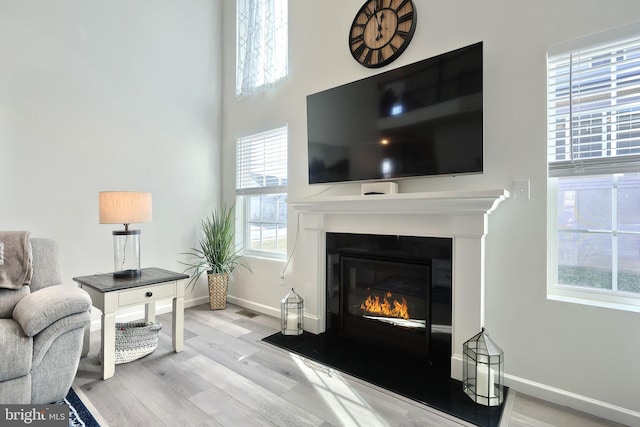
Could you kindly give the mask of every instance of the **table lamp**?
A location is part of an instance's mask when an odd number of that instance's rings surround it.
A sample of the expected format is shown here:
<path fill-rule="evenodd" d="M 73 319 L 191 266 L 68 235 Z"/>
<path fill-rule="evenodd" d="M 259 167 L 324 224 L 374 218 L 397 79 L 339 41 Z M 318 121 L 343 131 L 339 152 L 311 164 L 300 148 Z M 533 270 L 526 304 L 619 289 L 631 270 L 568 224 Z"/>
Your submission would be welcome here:
<path fill-rule="evenodd" d="M 116 230 L 112 232 L 114 240 L 114 277 L 137 277 L 141 275 L 140 262 L 140 230 L 130 230 L 128 224 L 148 222 L 152 222 L 152 193 L 142 192 L 120 191 L 104 191 L 99 193 L 99 224 L 124 224 L 124 230 Z"/>

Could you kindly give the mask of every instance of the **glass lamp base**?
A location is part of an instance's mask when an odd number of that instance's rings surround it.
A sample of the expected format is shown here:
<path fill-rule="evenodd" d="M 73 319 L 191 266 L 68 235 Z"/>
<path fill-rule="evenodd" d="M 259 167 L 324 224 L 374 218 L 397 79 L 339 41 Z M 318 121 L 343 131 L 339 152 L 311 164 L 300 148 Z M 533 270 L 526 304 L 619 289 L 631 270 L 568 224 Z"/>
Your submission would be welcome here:
<path fill-rule="evenodd" d="M 114 277 L 136 277 L 140 275 L 140 230 L 126 230 L 124 231 L 113 231 L 114 247 Z"/>

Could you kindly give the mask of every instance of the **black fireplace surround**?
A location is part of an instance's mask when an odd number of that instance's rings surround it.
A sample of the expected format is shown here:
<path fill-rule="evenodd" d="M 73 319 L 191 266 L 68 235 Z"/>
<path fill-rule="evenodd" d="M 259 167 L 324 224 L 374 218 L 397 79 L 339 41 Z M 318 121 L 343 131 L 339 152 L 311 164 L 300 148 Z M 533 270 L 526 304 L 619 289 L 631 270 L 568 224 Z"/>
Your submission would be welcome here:
<path fill-rule="evenodd" d="M 451 276 L 452 241 L 445 238 L 341 233 L 326 233 L 327 322 L 326 332 L 405 352 L 423 359 L 450 373 L 452 309 Z"/>

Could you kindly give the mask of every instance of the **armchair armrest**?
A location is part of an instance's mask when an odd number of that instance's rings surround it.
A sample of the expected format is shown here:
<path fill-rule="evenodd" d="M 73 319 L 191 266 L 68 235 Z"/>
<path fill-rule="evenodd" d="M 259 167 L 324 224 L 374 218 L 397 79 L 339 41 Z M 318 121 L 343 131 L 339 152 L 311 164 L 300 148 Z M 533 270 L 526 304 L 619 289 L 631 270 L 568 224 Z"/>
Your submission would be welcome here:
<path fill-rule="evenodd" d="M 68 285 L 56 285 L 41 289 L 26 296 L 19 301 L 14 308 L 12 317 L 20 324 L 26 336 L 34 336 L 47 327 L 57 321 L 63 318 L 73 314 L 89 311 L 92 304 L 89 295 L 83 290 L 74 286 Z"/>

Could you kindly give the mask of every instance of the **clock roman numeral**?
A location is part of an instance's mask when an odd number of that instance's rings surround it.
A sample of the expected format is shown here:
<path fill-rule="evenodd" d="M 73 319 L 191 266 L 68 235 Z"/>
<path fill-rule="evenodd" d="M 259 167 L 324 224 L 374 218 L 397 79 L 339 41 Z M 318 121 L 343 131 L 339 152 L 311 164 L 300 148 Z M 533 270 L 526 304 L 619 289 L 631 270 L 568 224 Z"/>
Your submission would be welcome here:
<path fill-rule="evenodd" d="M 369 5 L 367 5 L 363 12 L 366 16 L 368 21 L 373 15 L 374 15 L 375 11 L 373 12 L 369 9 Z"/>
<path fill-rule="evenodd" d="M 406 4 L 410 2 L 410 0 L 403 0 L 401 4 L 397 7 L 395 9 L 396 11 L 400 11 Z"/>
<path fill-rule="evenodd" d="M 396 35 L 404 39 L 406 39 L 409 35 L 409 33 L 408 32 L 399 30 L 400 31 L 397 31 Z"/>
<path fill-rule="evenodd" d="M 383 62 L 385 58 L 384 59 L 384 55 L 381 48 L 377 52 L 377 58 L 376 62 L 378 63 L 382 63 Z"/>
<path fill-rule="evenodd" d="M 363 43 L 354 50 L 352 51 L 353 53 L 354 58 L 360 58 L 362 54 L 366 48 L 366 45 Z"/>
<path fill-rule="evenodd" d="M 350 38 L 350 42 L 349 40 L 350 45 L 353 45 L 364 41 L 364 33 L 360 34 L 360 35 Z"/>
<path fill-rule="evenodd" d="M 398 24 L 408 21 L 413 19 L 414 12 L 409 12 L 404 15 L 398 18 Z"/>
<path fill-rule="evenodd" d="M 372 55 L 373 51 L 370 49 L 369 49 L 364 59 L 364 63 L 370 65 L 371 63 Z"/>

